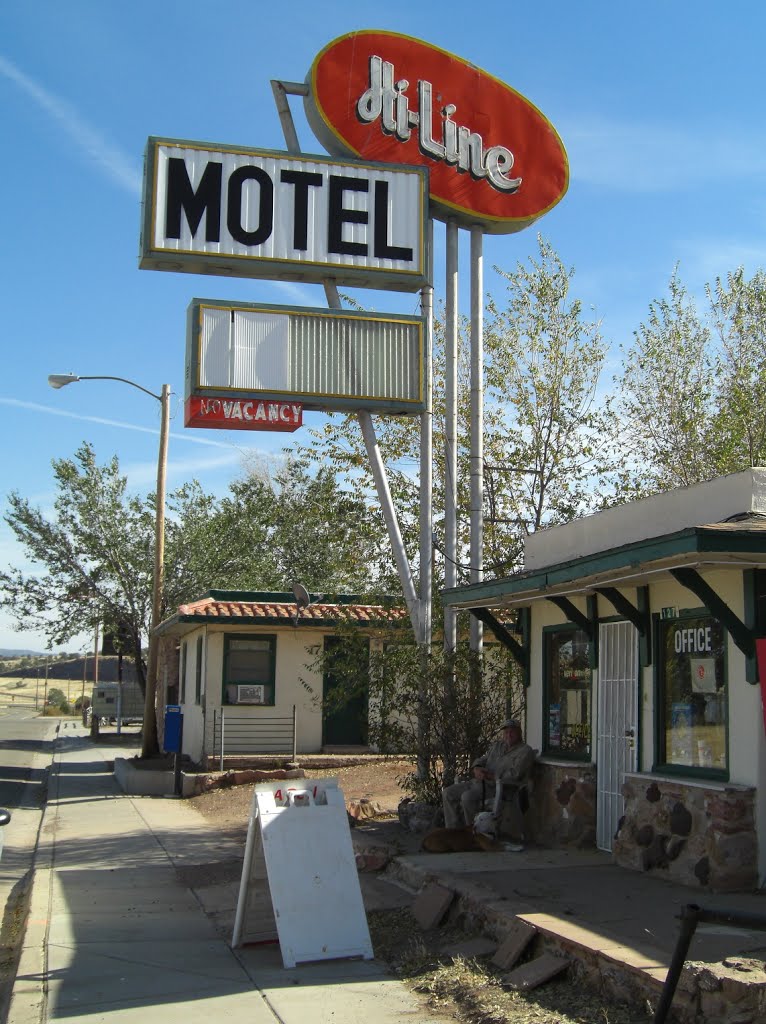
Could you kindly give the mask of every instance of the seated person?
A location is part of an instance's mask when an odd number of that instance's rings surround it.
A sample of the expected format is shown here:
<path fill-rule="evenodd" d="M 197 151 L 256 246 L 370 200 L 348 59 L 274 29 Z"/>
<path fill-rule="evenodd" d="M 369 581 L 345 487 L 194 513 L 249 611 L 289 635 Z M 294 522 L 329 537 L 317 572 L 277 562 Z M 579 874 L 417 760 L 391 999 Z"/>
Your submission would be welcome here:
<path fill-rule="evenodd" d="M 443 789 L 442 796 L 446 828 L 460 828 L 473 823 L 477 814 L 484 809 L 485 802 L 495 797 L 495 783 L 520 782 L 525 780 L 536 756 L 535 751 L 523 741 L 521 723 L 516 719 L 510 719 L 501 724 L 502 738 L 492 743 L 486 754 L 476 759 L 471 766 L 473 777 L 470 781 L 457 782 Z M 519 837 L 523 830 L 523 816 L 519 807 L 515 808 L 513 834 Z"/>

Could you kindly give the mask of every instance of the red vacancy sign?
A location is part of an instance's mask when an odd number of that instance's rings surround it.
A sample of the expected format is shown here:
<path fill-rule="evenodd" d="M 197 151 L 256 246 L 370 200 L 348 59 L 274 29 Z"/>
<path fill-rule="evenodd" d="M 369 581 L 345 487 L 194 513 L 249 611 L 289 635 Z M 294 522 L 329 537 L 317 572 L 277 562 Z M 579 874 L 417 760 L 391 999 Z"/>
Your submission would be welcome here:
<path fill-rule="evenodd" d="M 280 402 L 233 398 L 229 399 L 213 398 L 192 395 L 186 400 L 184 426 L 191 427 L 292 432 L 302 426 L 302 406 L 294 402 Z"/>
<path fill-rule="evenodd" d="M 308 76 L 307 118 L 314 132 L 330 153 L 378 161 L 421 165 L 429 168 L 430 192 L 435 214 L 441 218 L 454 217 L 463 225 L 481 224 L 487 233 L 513 233 L 530 225 L 559 202 L 567 190 L 569 178 L 568 161 L 564 146 L 550 122 L 530 101 L 509 86 L 461 58 L 415 38 L 385 31 L 365 30 L 347 34 L 328 44 L 314 60 Z"/>

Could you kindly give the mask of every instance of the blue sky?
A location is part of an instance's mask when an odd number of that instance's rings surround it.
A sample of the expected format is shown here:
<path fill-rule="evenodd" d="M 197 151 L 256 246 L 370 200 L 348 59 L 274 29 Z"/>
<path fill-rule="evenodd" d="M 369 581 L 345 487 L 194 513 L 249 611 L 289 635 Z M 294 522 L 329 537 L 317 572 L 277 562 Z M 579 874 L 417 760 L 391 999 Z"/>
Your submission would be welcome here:
<path fill-rule="evenodd" d="M 303 80 L 316 53 L 330 40 L 353 29 L 380 28 L 417 36 L 473 62 L 528 96 L 555 125 L 570 155 L 571 185 L 563 201 L 537 225 L 576 273 L 574 290 L 602 320 L 603 332 L 615 350 L 646 315 L 648 302 L 663 294 L 675 262 L 691 291 L 701 295 L 704 283 L 744 263 L 749 273 L 766 264 L 766 132 L 763 119 L 765 8 L 753 0 L 728 6 L 710 2 L 544 3 L 520 7 L 488 0 L 469 9 L 451 0 L 434 5 L 294 1 L 281 5 L 233 0 L 133 0 L 131 5 L 95 0 L 7 0 L 0 8 L 0 114 L 4 157 L 0 167 L 3 208 L 2 282 L 3 372 L 0 388 L 3 507 L 8 490 L 18 490 L 46 509 L 53 498 L 51 459 L 71 456 L 82 440 L 91 440 L 101 461 L 116 453 L 134 488 L 150 490 L 156 473 L 158 403 L 125 385 L 86 381 L 56 392 L 47 387 L 47 373 L 105 374 L 131 378 L 154 392 L 168 382 L 174 393 L 168 486 L 196 477 L 207 489 L 220 491 L 242 471 L 243 453 L 277 451 L 293 436 L 183 429 L 182 412 L 185 309 L 192 296 L 323 306 L 320 288 L 137 270 L 142 155 L 148 135 L 284 149 L 269 79 Z M 485 242 L 486 289 L 496 291 L 491 265 L 509 269 L 535 250 L 535 229 Z M 372 308 L 413 312 L 416 298 L 368 291 L 356 297 Z M 43 639 L 1 618 L 0 647 L 43 647 Z M 24 566 L 23 554 L 3 523 L 0 533 L 0 563 Z M 443 296 L 442 235 L 437 228 L 436 291 Z M 305 151 L 321 152 L 294 106 Z"/>

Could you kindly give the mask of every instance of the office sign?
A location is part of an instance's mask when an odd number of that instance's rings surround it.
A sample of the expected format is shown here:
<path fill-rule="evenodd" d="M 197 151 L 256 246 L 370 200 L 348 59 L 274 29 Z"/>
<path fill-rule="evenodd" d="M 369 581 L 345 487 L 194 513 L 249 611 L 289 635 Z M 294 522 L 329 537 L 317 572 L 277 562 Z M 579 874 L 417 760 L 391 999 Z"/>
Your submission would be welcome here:
<path fill-rule="evenodd" d="M 427 172 L 423 169 L 360 162 L 350 163 L 322 157 L 306 157 L 237 147 L 150 137 L 145 162 L 143 220 L 139 266 L 143 269 L 166 270 L 214 275 L 314 282 L 332 279 L 339 285 L 414 291 L 426 283 Z"/>
<path fill-rule="evenodd" d="M 200 299 L 193 299 L 188 308 L 186 370 L 186 426 L 234 426 L 241 429 L 293 429 L 300 424 L 300 410 L 349 411 L 364 409 L 395 414 L 420 414 L 425 406 L 424 362 L 425 322 L 422 317 L 306 307 L 291 307 Z"/>
<path fill-rule="evenodd" d="M 307 79 L 309 91 L 305 104 L 309 124 L 330 153 L 371 160 L 403 162 L 429 168 L 430 193 L 435 215 L 443 219 L 453 217 L 468 227 L 480 223 L 487 233 L 518 232 L 556 206 L 568 188 L 568 161 L 562 141 L 547 118 L 523 95 L 471 63 L 420 40 L 392 32 L 368 30 L 347 34 L 328 44 L 314 60 Z"/>

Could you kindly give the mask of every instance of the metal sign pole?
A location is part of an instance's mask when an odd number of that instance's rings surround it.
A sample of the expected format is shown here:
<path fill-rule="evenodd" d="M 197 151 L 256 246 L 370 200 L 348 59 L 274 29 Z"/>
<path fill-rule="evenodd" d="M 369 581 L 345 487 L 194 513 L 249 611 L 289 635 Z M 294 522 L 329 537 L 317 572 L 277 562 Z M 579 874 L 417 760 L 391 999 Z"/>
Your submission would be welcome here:
<path fill-rule="evenodd" d="M 423 634 L 422 625 L 423 615 L 416 591 L 398 520 L 388 484 L 385 468 L 376 439 L 372 417 L 368 411 L 362 410 L 357 413 L 378 497 L 387 526 L 394 558 L 417 641 L 421 643 Z M 288 151 L 295 156 L 301 152 L 300 145 L 288 101 L 287 95 L 307 95 L 308 87 L 304 84 L 273 80 L 271 84 Z M 329 308 L 341 309 L 341 302 L 337 287 L 333 281 L 329 280 L 323 284 Z"/>
<path fill-rule="evenodd" d="M 446 312 L 445 335 L 445 510 L 445 563 L 444 576 L 446 589 L 457 586 L 457 358 L 458 336 L 457 314 L 458 300 L 458 227 L 456 221 L 451 219 L 447 221 L 446 236 Z M 456 612 L 450 605 L 444 608 L 444 650 L 455 650 L 457 638 L 456 624 L 457 618 Z"/>
<path fill-rule="evenodd" d="M 425 370 L 425 393 L 426 409 L 420 418 L 420 630 L 421 656 L 424 664 L 419 683 L 419 703 L 417 723 L 417 776 L 421 779 L 427 778 L 429 768 L 426 739 L 428 727 L 427 706 L 427 665 L 432 639 L 433 531 L 433 262 L 431 254 L 428 268 L 430 284 L 421 291 L 421 312 L 426 319 Z M 429 254 L 433 253 L 433 218 L 428 219 L 428 238 Z"/>
<path fill-rule="evenodd" d="M 421 290 L 421 311 L 426 320 L 425 369 L 425 393 L 426 409 L 420 418 L 420 586 L 421 626 L 420 641 L 429 647 L 432 639 L 433 531 L 433 293 L 433 266 L 430 258 L 429 272 L 430 284 Z M 429 218 L 428 226 L 429 238 L 429 253 L 433 253 L 433 219 Z"/>
<path fill-rule="evenodd" d="M 478 226 L 471 228 L 471 348 L 470 405 L 471 415 L 470 438 L 470 583 L 483 581 L 483 551 L 484 449 L 483 366 L 483 230 Z M 472 651 L 480 653 L 483 645 L 483 624 L 475 616 L 471 616 L 471 628 L 470 643 Z"/>

